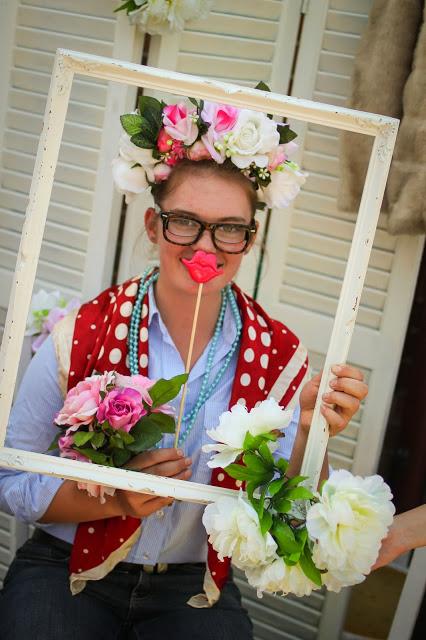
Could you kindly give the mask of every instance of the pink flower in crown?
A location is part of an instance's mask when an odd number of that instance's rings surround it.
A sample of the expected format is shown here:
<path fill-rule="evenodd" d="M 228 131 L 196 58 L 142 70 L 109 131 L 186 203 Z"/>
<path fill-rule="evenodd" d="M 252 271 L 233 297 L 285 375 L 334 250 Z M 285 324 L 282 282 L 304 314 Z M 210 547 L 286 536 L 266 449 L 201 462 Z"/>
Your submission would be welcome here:
<path fill-rule="evenodd" d="M 170 136 L 176 140 L 180 140 L 183 144 L 188 145 L 192 144 L 196 139 L 198 135 L 198 128 L 194 120 L 195 109 L 189 110 L 187 106 L 183 103 L 166 105 L 163 110 L 163 122 L 165 130 Z"/>
<path fill-rule="evenodd" d="M 157 140 L 157 146 L 158 150 L 162 153 L 168 153 L 170 150 L 173 142 L 173 138 L 167 133 L 164 127 L 160 131 Z"/>
<path fill-rule="evenodd" d="M 271 171 L 275 170 L 278 166 L 282 164 L 286 161 L 287 157 L 285 153 L 284 145 L 279 145 L 269 153 L 268 156 L 268 169 Z"/>
<path fill-rule="evenodd" d="M 165 158 L 164 161 L 167 165 L 172 166 L 176 165 L 179 161 L 186 157 L 186 150 L 182 141 L 178 140 L 174 140 L 169 152 Z"/>
<path fill-rule="evenodd" d="M 222 143 L 223 136 L 232 130 L 237 120 L 239 112 L 238 108 L 228 105 L 222 104 L 218 104 L 206 101 L 200 116 L 206 123 L 210 124 L 209 128 L 206 134 L 202 136 L 202 140 L 205 146 L 214 160 L 219 163 L 223 163 L 225 159 L 225 147 Z M 215 147 L 215 145 L 223 145 L 223 149 Z"/>
<path fill-rule="evenodd" d="M 161 182 L 168 179 L 169 176 L 171 171 L 172 170 L 170 166 L 164 163 L 158 163 L 155 167 L 153 172 L 154 178 L 155 183 Z"/>
<path fill-rule="evenodd" d="M 112 428 L 123 430 L 129 432 L 139 419 L 148 413 L 142 405 L 142 397 L 140 393 L 134 389 L 130 388 L 116 388 L 107 394 L 100 405 L 97 414 L 97 418 L 100 423 L 108 421 Z"/>
<path fill-rule="evenodd" d="M 59 425 L 68 425 L 74 428 L 71 430 L 77 430 L 80 425 L 87 425 L 92 422 L 97 411 L 101 400 L 100 396 L 101 380 L 101 376 L 95 376 L 80 382 L 68 392 L 63 406 L 55 419 L 55 423 Z"/>
<path fill-rule="evenodd" d="M 211 159 L 212 157 L 209 151 L 201 140 L 197 140 L 187 151 L 187 156 L 189 160 L 194 161 L 198 161 L 206 159 Z"/>

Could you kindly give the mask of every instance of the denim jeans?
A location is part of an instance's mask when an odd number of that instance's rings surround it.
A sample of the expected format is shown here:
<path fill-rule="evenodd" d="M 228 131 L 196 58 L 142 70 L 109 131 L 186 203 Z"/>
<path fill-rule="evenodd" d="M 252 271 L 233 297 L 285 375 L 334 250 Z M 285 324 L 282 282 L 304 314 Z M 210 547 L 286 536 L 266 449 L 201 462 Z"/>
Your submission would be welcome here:
<path fill-rule="evenodd" d="M 68 575 L 69 551 L 30 539 L 18 551 L 5 579 L 3 590 L 0 595 L 0 640 L 103 640 L 237 640 L 252 640 L 252 626 L 246 611 L 242 608 L 239 591 L 231 579 L 227 583 L 217 604 L 208 609 L 194 609 L 185 603 L 192 595 L 202 592 L 204 568 L 198 565 L 182 564 L 162 574 L 148 574 L 140 568 L 119 565 L 102 580 L 88 582 L 83 592 L 75 596 L 70 593 Z"/>

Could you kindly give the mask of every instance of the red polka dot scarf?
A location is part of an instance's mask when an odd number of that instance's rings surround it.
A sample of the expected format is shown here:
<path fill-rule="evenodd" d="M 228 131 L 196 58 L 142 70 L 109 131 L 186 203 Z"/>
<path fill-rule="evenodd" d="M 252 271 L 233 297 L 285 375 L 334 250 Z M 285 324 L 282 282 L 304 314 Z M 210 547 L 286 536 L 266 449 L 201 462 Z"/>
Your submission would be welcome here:
<path fill-rule="evenodd" d="M 229 406 L 244 401 L 248 409 L 270 396 L 278 400 L 282 406 L 287 407 L 296 403 L 301 386 L 307 375 L 307 351 L 293 333 L 278 321 L 271 319 L 259 305 L 233 285 L 243 324 L 237 367 Z M 74 387 L 78 382 L 96 371 L 114 370 L 122 374 L 129 375 L 127 348 L 127 338 L 132 310 L 140 280 L 136 278 L 118 286 L 110 288 L 80 308 L 75 323 L 68 381 L 68 389 Z M 70 581 L 73 594 L 79 593 L 84 587 L 87 580 L 100 579 L 109 573 L 118 562 L 123 561 L 140 534 L 141 520 L 131 517 L 117 517 L 91 522 L 79 523 L 70 560 Z M 201 607 L 210 606 L 216 602 L 228 576 L 229 561 L 221 562 L 209 544 L 204 587 L 205 593 L 194 596 L 189 602 L 190 606 Z M 148 294 L 142 304 L 138 354 L 141 374 L 148 375 Z M 237 489 L 236 481 L 228 476 L 222 469 L 213 469 L 210 484 Z"/>

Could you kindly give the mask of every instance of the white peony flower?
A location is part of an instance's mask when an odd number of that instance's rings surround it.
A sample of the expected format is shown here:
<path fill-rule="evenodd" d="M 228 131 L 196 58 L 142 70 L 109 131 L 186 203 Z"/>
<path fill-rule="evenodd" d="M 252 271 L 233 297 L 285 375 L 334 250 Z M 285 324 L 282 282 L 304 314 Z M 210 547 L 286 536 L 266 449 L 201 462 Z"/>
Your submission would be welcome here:
<path fill-rule="evenodd" d="M 233 462 L 243 451 L 244 440 L 248 431 L 254 436 L 287 427 L 292 417 L 292 410 L 284 410 L 273 398 L 269 398 L 248 412 L 245 406 L 240 404 L 234 405 L 229 411 L 222 413 L 219 419 L 219 426 L 214 430 L 206 431 L 210 438 L 216 440 L 217 444 L 208 444 L 201 447 L 204 452 L 219 452 L 207 463 L 210 468 L 225 467 Z M 271 442 L 271 449 L 275 449 L 275 443 Z"/>
<path fill-rule="evenodd" d="M 250 585 L 257 589 L 259 598 L 263 592 L 285 594 L 291 593 L 300 597 L 310 595 L 313 590 L 320 588 L 306 576 L 299 565 L 287 566 L 283 559 L 276 556 L 274 560 L 265 566 L 259 566 L 245 569 L 246 576 Z"/>
<path fill-rule="evenodd" d="M 241 169 L 249 167 L 253 162 L 260 167 L 266 167 L 268 163 L 268 153 L 279 144 L 279 135 L 276 124 L 272 119 L 268 118 L 266 114 L 246 109 L 242 109 L 239 113 L 237 121 L 232 131 L 224 137 L 227 147 L 227 155 L 229 154 L 232 161 L 235 165 Z"/>
<path fill-rule="evenodd" d="M 206 17 L 210 10 L 213 3 L 213 0 L 148 0 L 148 2 L 132 12 L 129 13 L 129 17 L 132 23 L 140 25 L 143 30 L 153 35 L 160 34 L 166 34 L 175 31 L 179 31 L 183 30 L 186 21 L 193 20 Z M 141 6 L 141 0 L 135 3 Z"/>
<path fill-rule="evenodd" d="M 119 148 L 119 155 L 125 160 L 132 163 L 133 166 L 136 163 L 140 164 L 144 169 L 150 182 L 154 182 L 154 167 L 159 161 L 153 157 L 152 149 L 145 149 L 137 146 L 131 142 L 130 137 L 127 133 L 123 133 L 120 139 Z"/>
<path fill-rule="evenodd" d="M 112 172 L 115 185 L 118 191 L 125 195 L 126 204 L 128 204 L 139 194 L 146 190 L 149 186 L 147 179 L 146 173 L 143 167 L 134 167 L 134 162 L 125 160 L 121 156 L 112 160 Z"/>
<path fill-rule="evenodd" d="M 324 485 L 320 501 L 309 509 L 307 515 L 307 527 L 310 538 L 314 541 L 313 560 L 318 569 L 327 569 L 329 573 L 323 574 L 323 581 L 331 591 L 339 591 L 341 587 L 361 582 L 369 572 L 377 557 L 381 543 L 392 521 L 395 509 L 391 501 L 392 495 L 389 488 L 379 475 L 363 478 L 355 476 L 345 470 L 339 470 L 332 473 Z"/>
<path fill-rule="evenodd" d="M 262 200 L 271 208 L 276 207 L 281 208 L 288 207 L 298 194 L 301 186 L 305 183 L 306 178 L 306 174 L 295 168 L 287 164 L 283 164 L 277 169 L 271 172 L 271 181 L 268 186 L 260 190 L 259 197 Z"/>
<path fill-rule="evenodd" d="M 27 321 L 25 335 L 29 336 L 39 334 L 42 330 L 42 325 L 50 310 L 56 307 L 65 306 L 65 301 L 62 295 L 59 291 L 47 292 L 42 289 L 32 296 Z"/>
<path fill-rule="evenodd" d="M 231 557 L 234 565 L 239 568 L 254 567 L 271 561 L 275 556 L 277 545 L 269 533 L 262 535 L 257 514 L 253 507 L 243 498 L 241 491 L 237 498 L 223 497 L 216 502 L 209 504 L 205 509 L 202 520 L 209 537 L 209 541 L 217 552 L 219 559 L 223 561 L 224 557 Z"/>

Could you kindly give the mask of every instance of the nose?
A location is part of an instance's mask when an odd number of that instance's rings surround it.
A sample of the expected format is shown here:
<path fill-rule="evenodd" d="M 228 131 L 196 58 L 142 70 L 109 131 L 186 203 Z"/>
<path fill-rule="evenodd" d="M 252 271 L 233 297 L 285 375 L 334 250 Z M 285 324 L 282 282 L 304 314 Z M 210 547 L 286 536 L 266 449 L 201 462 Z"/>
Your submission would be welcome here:
<path fill-rule="evenodd" d="M 201 236 L 198 240 L 193 246 L 195 250 L 202 250 L 208 253 L 216 253 L 216 249 L 213 243 L 212 233 L 210 229 L 204 229 L 204 230 Z"/>

